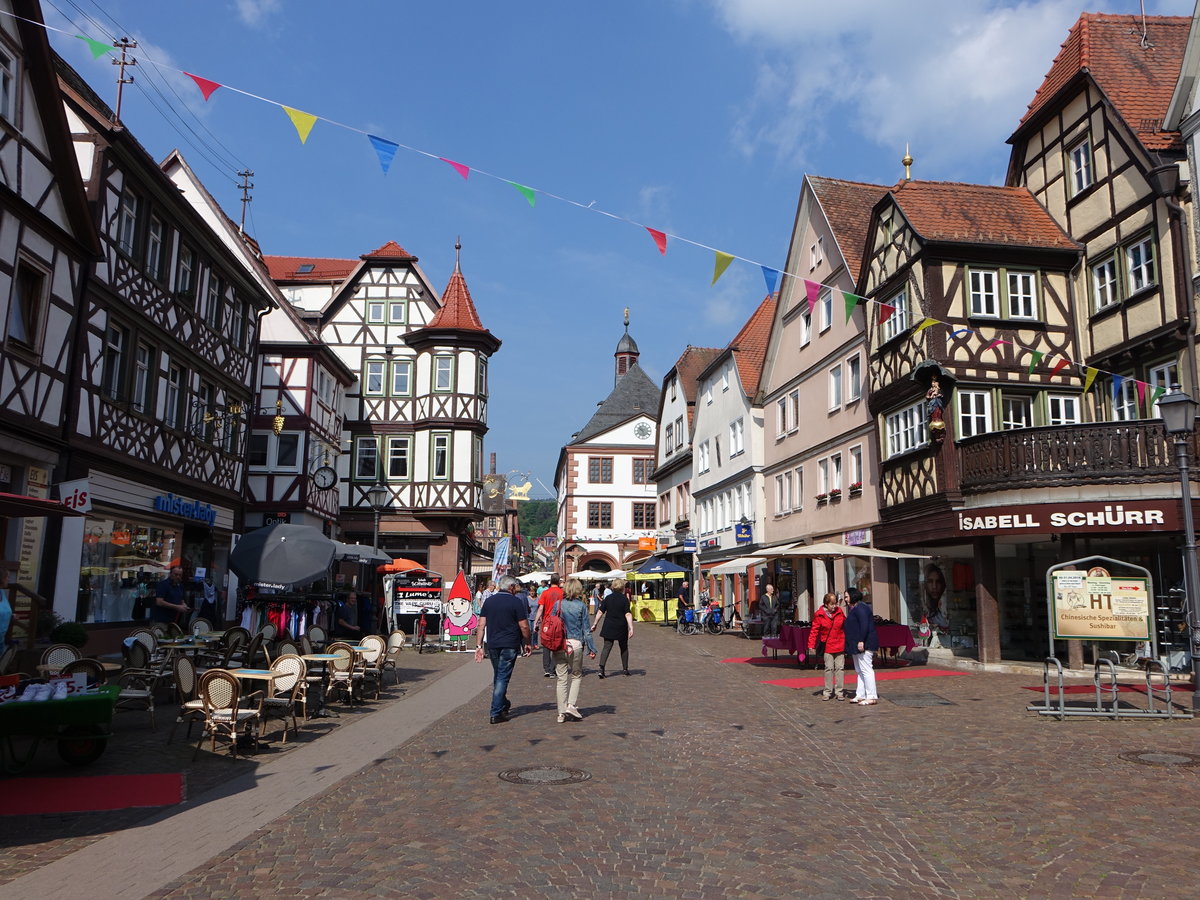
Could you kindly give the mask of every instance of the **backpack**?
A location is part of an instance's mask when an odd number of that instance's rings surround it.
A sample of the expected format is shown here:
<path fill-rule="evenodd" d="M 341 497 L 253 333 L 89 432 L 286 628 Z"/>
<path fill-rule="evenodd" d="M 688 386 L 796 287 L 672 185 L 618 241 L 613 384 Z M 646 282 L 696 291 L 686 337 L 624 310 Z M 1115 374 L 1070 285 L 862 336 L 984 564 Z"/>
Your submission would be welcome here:
<path fill-rule="evenodd" d="M 539 630 L 539 642 L 542 647 L 554 652 L 561 650 L 565 647 L 566 640 L 565 631 L 565 624 L 559 613 L 562 609 L 560 600 L 551 611 L 543 617 Z"/>

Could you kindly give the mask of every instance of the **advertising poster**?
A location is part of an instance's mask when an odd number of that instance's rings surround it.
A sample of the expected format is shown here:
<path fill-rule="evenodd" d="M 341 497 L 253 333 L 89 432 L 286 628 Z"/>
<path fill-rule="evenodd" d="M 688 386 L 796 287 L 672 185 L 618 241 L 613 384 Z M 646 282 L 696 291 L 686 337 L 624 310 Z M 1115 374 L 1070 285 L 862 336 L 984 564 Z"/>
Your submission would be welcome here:
<path fill-rule="evenodd" d="M 1114 577 L 1101 567 L 1086 571 L 1057 571 L 1052 573 L 1052 597 L 1055 637 L 1063 639 L 1143 641 L 1149 640 L 1151 631 L 1151 610 L 1146 578 L 1136 577 Z"/>

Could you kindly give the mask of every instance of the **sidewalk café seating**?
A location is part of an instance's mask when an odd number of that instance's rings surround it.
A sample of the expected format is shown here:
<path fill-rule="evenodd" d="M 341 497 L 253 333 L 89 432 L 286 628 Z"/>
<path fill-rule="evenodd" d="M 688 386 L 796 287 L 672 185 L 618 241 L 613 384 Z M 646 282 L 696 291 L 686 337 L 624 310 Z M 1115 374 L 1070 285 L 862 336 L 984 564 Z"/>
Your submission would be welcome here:
<path fill-rule="evenodd" d="M 381 694 L 382 684 L 382 663 L 387 649 L 385 639 L 378 635 L 366 635 L 361 639 L 360 644 L 364 649 L 361 668 L 364 676 L 364 689 L 367 681 L 371 682 L 374 688 L 374 698 L 378 699 Z"/>
<path fill-rule="evenodd" d="M 274 652 L 274 656 L 277 657 L 285 655 L 299 655 L 301 651 L 299 646 L 295 642 L 290 639 L 281 639 L 275 643 Z"/>
<path fill-rule="evenodd" d="M 261 627 L 258 633 L 261 634 L 265 642 L 272 642 L 276 640 L 278 636 L 278 628 L 273 622 L 266 622 Z"/>
<path fill-rule="evenodd" d="M 298 724 L 296 718 L 296 705 L 305 705 L 305 716 L 307 720 L 307 711 L 305 694 L 307 669 L 305 661 L 296 654 L 278 655 L 269 668 L 278 675 L 273 684 L 274 693 L 263 700 L 262 732 L 265 736 L 267 721 L 271 718 L 280 718 L 284 721 L 282 742 L 287 743 L 287 719 L 291 717 L 293 733 L 298 733 Z"/>
<path fill-rule="evenodd" d="M 247 641 L 245 629 L 239 629 L 237 633 L 228 636 L 223 648 L 219 647 L 217 652 L 202 653 L 198 665 L 198 670 L 201 674 L 214 669 L 227 669 L 240 667 L 237 657 L 242 653 Z"/>
<path fill-rule="evenodd" d="M 314 651 L 312 643 L 307 635 L 302 635 L 299 640 L 300 654 L 303 655 L 311 655 Z"/>
<path fill-rule="evenodd" d="M 263 650 L 264 638 L 262 631 L 254 635 L 244 650 L 235 651 L 228 660 L 224 668 L 254 668 L 257 658 Z"/>
<path fill-rule="evenodd" d="M 166 636 L 171 639 L 184 637 L 185 633 L 184 630 L 175 622 L 167 623 Z"/>
<path fill-rule="evenodd" d="M 163 680 L 163 674 L 161 670 L 151 667 L 149 655 L 142 643 L 128 639 L 122 647 L 122 652 L 125 659 L 125 667 L 117 680 L 120 691 L 115 706 L 115 710 L 139 710 L 149 712 L 152 729 L 156 729 L 154 714 L 154 695 Z"/>
<path fill-rule="evenodd" d="M 152 622 L 147 628 L 157 639 L 161 639 L 167 636 L 167 627 L 165 623 L 157 622 Z"/>
<path fill-rule="evenodd" d="M 336 693 L 343 693 L 347 703 L 355 703 L 361 692 L 361 684 L 364 676 L 362 671 L 355 666 L 355 655 L 350 645 L 344 642 L 334 642 L 325 651 L 336 656 L 328 665 L 329 683 L 327 701 Z"/>
<path fill-rule="evenodd" d="M 59 674 L 64 665 L 81 658 L 82 654 L 75 646 L 68 644 L 54 644 L 47 648 L 42 655 L 38 668 L 39 673 L 46 677 Z"/>
<path fill-rule="evenodd" d="M 128 637 L 136 640 L 144 645 L 148 652 L 150 661 L 157 663 L 165 660 L 167 654 L 159 645 L 160 635 L 148 628 L 143 627 L 132 630 Z"/>
<path fill-rule="evenodd" d="M 203 703 L 197 696 L 198 681 L 195 663 L 183 653 L 176 656 L 173 662 L 173 672 L 177 699 L 180 704 L 176 720 L 168 737 L 168 744 L 172 741 L 179 724 L 185 721 L 188 723 L 187 736 L 190 740 L 191 728 L 194 721 L 203 721 L 204 715 Z"/>
<path fill-rule="evenodd" d="M 383 671 L 392 671 L 395 685 L 399 683 L 398 658 L 404 647 L 407 636 L 402 630 L 394 630 L 388 636 L 385 654 L 380 666 Z"/>
<path fill-rule="evenodd" d="M 204 729 L 197 743 L 193 759 L 197 756 L 206 736 L 211 739 L 211 751 L 215 753 L 217 738 L 229 740 L 231 757 L 236 758 L 239 736 L 253 736 L 255 726 L 261 717 L 263 697 L 262 692 L 254 692 L 242 697 L 238 679 L 228 671 L 214 670 L 205 674 L 200 680 L 198 691 L 202 706 Z M 244 708 L 240 705 L 242 700 L 250 701 L 251 705 Z"/>
<path fill-rule="evenodd" d="M 213 631 L 213 626 L 207 619 L 199 617 L 192 621 L 190 628 L 190 632 L 193 636 L 198 635 L 207 634 Z"/>
<path fill-rule="evenodd" d="M 324 628 L 320 626 L 314 625 L 308 629 L 307 635 L 313 647 L 320 653 L 328 641 L 328 637 Z"/>
<path fill-rule="evenodd" d="M 88 686 L 100 686 L 106 684 L 108 679 L 108 673 L 103 664 L 97 660 L 88 658 L 80 658 L 67 663 L 60 671 L 60 675 L 69 676 L 78 673 L 82 673 L 86 676 Z"/>

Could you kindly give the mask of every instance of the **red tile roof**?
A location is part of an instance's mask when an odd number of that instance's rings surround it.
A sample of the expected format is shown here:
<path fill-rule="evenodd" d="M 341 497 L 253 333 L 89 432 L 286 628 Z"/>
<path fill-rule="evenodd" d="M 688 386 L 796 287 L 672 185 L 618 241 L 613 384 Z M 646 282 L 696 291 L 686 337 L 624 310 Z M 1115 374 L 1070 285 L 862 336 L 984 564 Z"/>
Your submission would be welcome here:
<path fill-rule="evenodd" d="M 724 351 L 719 348 L 707 348 L 693 347 L 689 345 L 681 355 L 673 367 L 687 403 L 689 430 L 694 416 L 694 403 L 698 388 L 699 376 L 716 357 Z"/>
<path fill-rule="evenodd" d="M 854 182 L 816 176 L 806 176 L 819 205 L 831 229 L 841 255 L 852 279 L 857 279 L 861 263 L 861 256 L 867 240 L 867 231 L 873 205 L 887 193 L 887 186 Z"/>
<path fill-rule="evenodd" d="M 1110 100 L 1124 121 L 1137 135 L 1148 150 L 1178 149 L 1182 146 L 1179 132 L 1162 130 L 1162 125 L 1179 75 L 1190 26 L 1190 17 L 1146 17 L 1147 47 L 1141 45 L 1141 16 L 1083 13 L 1073 26 L 1021 122 L 1022 127 L 1045 108 L 1059 91 L 1080 71 L 1086 71 Z"/>
<path fill-rule="evenodd" d="M 737 351 L 734 355 L 738 369 L 740 380 L 747 397 L 752 397 L 757 393 L 766 353 L 777 300 L 777 295 L 767 295 L 727 347 Z"/>
<path fill-rule="evenodd" d="M 369 253 L 361 255 L 360 258 L 364 260 L 376 258 L 401 259 L 410 259 L 414 260 L 417 259 L 394 241 L 389 241 L 375 250 Z"/>
<path fill-rule="evenodd" d="M 923 239 L 942 242 L 1002 245 L 1050 249 L 1075 250 L 1079 247 L 1039 203 L 1028 189 L 1020 187 L 978 185 L 949 182 L 908 181 L 899 183 L 890 193 L 908 221 Z"/>
<path fill-rule="evenodd" d="M 281 256 L 267 255 L 263 257 L 272 280 L 290 282 L 301 281 L 326 282 L 344 280 L 354 269 L 359 264 L 358 260 L 311 257 Z M 313 268 L 305 272 L 299 270 L 307 265 Z"/>
<path fill-rule="evenodd" d="M 460 270 L 456 267 L 442 296 L 442 306 L 430 321 L 427 328 L 442 328 L 475 331 L 486 331 L 477 313 L 464 278 Z"/>

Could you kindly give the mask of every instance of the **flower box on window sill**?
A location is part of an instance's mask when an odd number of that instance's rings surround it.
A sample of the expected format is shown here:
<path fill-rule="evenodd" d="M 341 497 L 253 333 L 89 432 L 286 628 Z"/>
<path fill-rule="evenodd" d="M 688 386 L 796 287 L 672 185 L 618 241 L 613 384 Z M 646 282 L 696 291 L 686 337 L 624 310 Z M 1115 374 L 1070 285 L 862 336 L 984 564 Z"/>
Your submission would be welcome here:
<path fill-rule="evenodd" d="M 860 495 L 862 492 L 862 483 L 860 482 L 850 484 L 849 489 L 849 494 L 852 496 Z"/>
<path fill-rule="evenodd" d="M 815 495 L 815 499 L 818 504 L 823 504 L 829 499 L 829 495 L 825 493 L 822 493 Z"/>
<path fill-rule="evenodd" d="M 829 492 L 829 498 L 830 502 L 835 502 L 840 500 L 842 495 L 841 489 L 834 489 Z"/>

